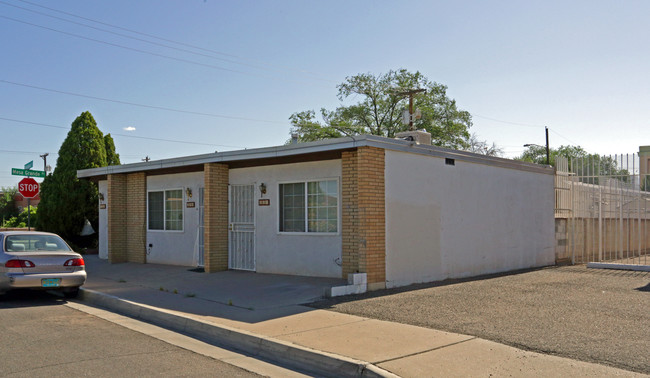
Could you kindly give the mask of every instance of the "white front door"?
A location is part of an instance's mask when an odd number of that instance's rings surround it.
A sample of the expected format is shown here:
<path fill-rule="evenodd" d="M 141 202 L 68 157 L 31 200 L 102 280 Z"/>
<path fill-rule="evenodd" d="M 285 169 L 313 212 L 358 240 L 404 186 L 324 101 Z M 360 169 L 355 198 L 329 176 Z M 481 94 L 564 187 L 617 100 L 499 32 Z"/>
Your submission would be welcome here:
<path fill-rule="evenodd" d="M 229 269 L 244 270 L 255 271 L 255 218 L 254 195 L 254 184 L 249 185 L 229 185 Z"/>

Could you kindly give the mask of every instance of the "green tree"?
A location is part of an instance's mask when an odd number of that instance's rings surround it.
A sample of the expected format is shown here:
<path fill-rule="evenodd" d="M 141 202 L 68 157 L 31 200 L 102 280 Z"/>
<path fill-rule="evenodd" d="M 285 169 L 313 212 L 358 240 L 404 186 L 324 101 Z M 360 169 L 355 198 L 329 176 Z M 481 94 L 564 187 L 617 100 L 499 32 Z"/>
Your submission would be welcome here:
<path fill-rule="evenodd" d="M 121 165 L 119 155 L 116 151 L 113 138 L 109 133 L 104 136 L 104 145 L 106 153 L 106 162 L 108 166 L 117 165 Z"/>
<path fill-rule="evenodd" d="M 595 154 L 590 154 L 579 146 L 564 145 L 557 148 L 550 148 L 549 153 L 551 166 L 556 167 L 556 161 L 558 156 L 567 157 L 569 165 L 569 170 L 581 178 L 582 182 L 594 184 L 599 184 L 599 176 L 608 176 L 623 182 L 628 182 L 630 174 L 627 169 L 620 168 L 618 162 L 613 158 L 609 156 L 602 156 Z M 520 157 L 516 158 L 518 160 L 540 164 L 546 164 L 546 151 L 545 147 L 539 146 L 529 146 Z"/>
<path fill-rule="evenodd" d="M 572 160 L 584 158 L 591 156 L 580 146 L 563 145 L 558 148 L 549 148 L 550 165 L 554 167 L 556 166 L 556 156 L 562 156 L 568 158 L 571 163 Z M 530 145 L 519 158 L 515 159 L 538 164 L 546 165 L 546 147 L 535 145 Z"/>
<path fill-rule="evenodd" d="M 0 201 L 0 219 L 5 220 L 9 219 L 18 215 L 18 211 L 16 207 L 15 196 L 17 192 L 17 187 L 4 187 L 1 188 Z"/>
<path fill-rule="evenodd" d="M 403 69 L 375 76 L 371 74 L 360 74 L 346 78 L 345 82 L 338 85 L 338 99 L 342 102 L 351 98 L 360 102 L 350 105 L 342 105 L 334 110 L 321 109 L 320 114 L 321 121 L 317 119 L 315 111 L 310 110 L 294 113 L 289 118 L 291 122 L 291 133 L 297 133 L 299 141 L 310 141 L 362 134 L 367 134 L 392 137 L 398 132 L 407 130 L 408 126 L 402 123 L 402 112 L 408 105 L 408 97 L 398 93 L 412 89 L 426 89 L 426 93 L 419 93 L 414 96 L 414 108 L 421 110 L 421 118 L 414 122 L 415 129 L 424 129 L 432 134 L 432 144 L 457 149 L 468 149 L 470 135 L 468 130 L 472 125 L 471 116 L 469 112 L 458 109 L 455 100 L 449 98 L 446 93 L 447 87 L 443 85 L 429 80 L 419 72 L 413 73 Z"/>
<path fill-rule="evenodd" d="M 119 157 L 115 152 L 114 144 L 110 136 L 104 137 L 91 113 L 86 111 L 74 120 L 66 138 L 59 149 L 57 163 L 54 172 L 46 177 L 41 185 L 41 201 L 39 205 L 39 215 L 38 228 L 45 231 L 55 232 L 75 244 L 79 243 L 79 235 L 87 218 L 90 222 L 94 229 L 98 230 L 98 192 L 96 184 L 88 180 L 78 180 L 76 170 L 107 166 L 107 155 L 106 146 L 109 145 L 109 153 L 111 161 L 119 163 Z"/>

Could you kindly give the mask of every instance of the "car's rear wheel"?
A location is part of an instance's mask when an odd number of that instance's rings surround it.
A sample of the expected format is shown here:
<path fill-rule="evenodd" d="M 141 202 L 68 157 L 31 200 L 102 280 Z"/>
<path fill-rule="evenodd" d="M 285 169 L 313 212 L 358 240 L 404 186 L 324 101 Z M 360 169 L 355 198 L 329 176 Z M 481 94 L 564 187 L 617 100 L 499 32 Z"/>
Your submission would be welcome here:
<path fill-rule="evenodd" d="M 79 288 L 77 287 L 75 288 L 67 289 L 63 291 L 63 294 L 65 298 L 72 299 L 77 297 L 79 293 Z"/>

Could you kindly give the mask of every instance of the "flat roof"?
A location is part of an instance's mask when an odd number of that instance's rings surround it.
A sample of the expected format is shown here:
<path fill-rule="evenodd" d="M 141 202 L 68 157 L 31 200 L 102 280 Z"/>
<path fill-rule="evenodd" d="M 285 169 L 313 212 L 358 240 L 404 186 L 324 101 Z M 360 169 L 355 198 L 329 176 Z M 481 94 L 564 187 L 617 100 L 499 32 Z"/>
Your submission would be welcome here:
<path fill-rule="evenodd" d="M 300 156 L 316 154 L 327 152 L 348 150 L 366 146 L 443 158 L 451 158 L 455 160 L 539 173 L 554 174 L 554 170 L 552 167 L 502 158 L 494 157 L 429 145 L 421 145 L 414 142 L 371 135 L 358 135 L 358 136 L 330 139 L 313 142 L 297 143 L 280 146 L 220 152 L 151 161 L 87 169 L 77 171 L 77 178 L 97 178 L 111 174 L 120 174 L 140 172 L 149 172 L 161 170 L 180 170 L 207 163 L 232 163 L 250 160 L 265 160 L 292 157 L 296 158 L 294 162 L 300 162 Z"/>

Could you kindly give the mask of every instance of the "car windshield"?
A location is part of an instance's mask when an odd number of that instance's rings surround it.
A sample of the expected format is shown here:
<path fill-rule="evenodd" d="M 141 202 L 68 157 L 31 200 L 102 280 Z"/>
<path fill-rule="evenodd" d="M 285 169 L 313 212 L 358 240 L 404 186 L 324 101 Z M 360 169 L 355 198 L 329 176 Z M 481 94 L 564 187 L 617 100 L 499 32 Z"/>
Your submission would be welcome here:
<path fill-rule="evenodd" d="M 8 252 L 26 252 L 49 251 L 70 251 L 70 249 L 64 241 L 60 237 L 53 235 L 28 235 L 22 234 L 20 235 L 10 235 L 5 237 L 5 250 Z"/>

